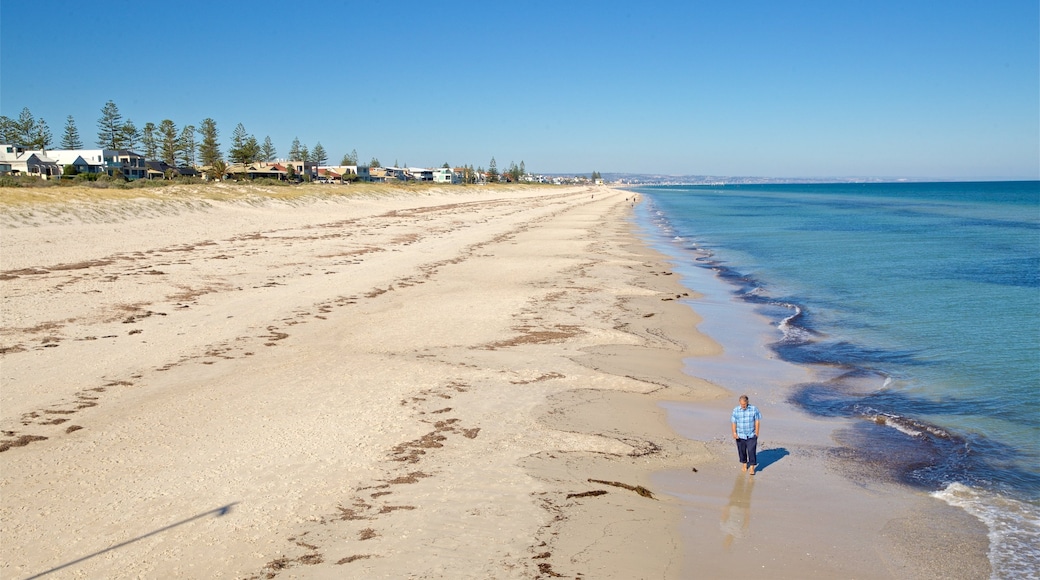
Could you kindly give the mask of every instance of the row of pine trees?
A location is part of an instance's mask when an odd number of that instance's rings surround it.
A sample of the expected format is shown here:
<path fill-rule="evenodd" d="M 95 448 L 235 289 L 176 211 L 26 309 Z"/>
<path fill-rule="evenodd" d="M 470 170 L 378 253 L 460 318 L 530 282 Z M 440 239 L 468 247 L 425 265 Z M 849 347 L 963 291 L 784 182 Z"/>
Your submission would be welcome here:
<path fill-rule="evenodd" d="M 218 139 L 219 133 L 216 123 L 212 118 L 206 118 L 197 126 L 189 124 L 179 128 L 171 119 L 164 119 L 157 125 L 149 121 L 140 130 L 131 119 L 124 120 L 116 104 L 110 100 L 102 108 L 97 124 L 97 138 L 95 143 L 98 148 L 115 150 L 126 149 L 141 153 L 148 160 L 162 161 L 171 166 L 192 167 L 212 167 L 226 162 Z M 32 150 L 52 149 L 53 136 L 44 118 L 36 119 L 26 106 L 16 120 L 0 115 L 0 142 L 24 146 Z M 277 151 L 268 135 L 262 143 L 239 123 L 233 131 L 226 161 L 236 164 L 246 164 L 259 161 L 271 162 L 277 158 Z M 479 174 L 485 173 L 489 181 L 496 182 L 502 177 L 517 183 L 526 172 L 523 160 L 518 167 L 514 162 L 500 175 L 493 156 L 486 173 L 482 167 L 464 166 L 463 179 L 465 183 L 476 183 Z M 311 150 L 295 137 L 288 154 L 289 159 L 324 165 L 328 162 L 328 154 L 319 141 Z M 66 121 L 59 148 L 73 150 L 85 148 L 74 119 L 70 114 Z M 340 165 L 360 165 L 356 149 L 343 156 Z M 381 168 L 379 160 L 373 157 L 368 165 Z"/>

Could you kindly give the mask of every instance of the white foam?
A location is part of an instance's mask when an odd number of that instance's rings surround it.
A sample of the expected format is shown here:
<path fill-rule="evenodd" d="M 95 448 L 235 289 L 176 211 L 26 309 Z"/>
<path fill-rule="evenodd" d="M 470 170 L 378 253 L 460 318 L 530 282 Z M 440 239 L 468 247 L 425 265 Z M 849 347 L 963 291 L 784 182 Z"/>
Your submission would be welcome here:
<path fill-rule="evenodd" d="M 952 505 L 963 509 L 983 522 L 989 530 L 990 550 L 989 557 L 992 568 L 992 578 L 1040 579 L 1040 506 L 1012 499 L 996 493 L 981 490 L 956 482 L 939 491 L 933 492 L 932 496 L 943 500 Z"/>
<path fill-rule="evenodd" d="M 811 339 L 812 333 L 803 328 L 791 323 L 791 321 L 797 319 L 802 313 L 802 309 L 796 305 L 784 303 L 780 305 L 790 308 L 794 310 L 794 314 L 784 318 L 777 326 L 782 333 L 785 341 L 803 342 Z"/>
<path fill-rule="evenodd" d="M 909 436 L 914 437 L 922 435 L 922 431 L 916 429 L 912 427 L 910 422 L 903 420 L 899 416 L 887 413 L 878 413 L 868 417 L 877 423 L 891 427 Z"/>

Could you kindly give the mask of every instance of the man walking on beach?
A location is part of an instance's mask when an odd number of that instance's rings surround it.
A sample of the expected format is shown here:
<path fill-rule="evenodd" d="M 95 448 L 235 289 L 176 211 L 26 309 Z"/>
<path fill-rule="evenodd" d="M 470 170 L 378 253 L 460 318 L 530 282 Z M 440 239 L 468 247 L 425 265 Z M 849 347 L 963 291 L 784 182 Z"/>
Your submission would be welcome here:
<path fill-rule="evenodd" d="M 737 446 L 739 460 L 743 470 L 754 475 L 757 463 L 757 446 L 761 417 L 759 410 L 754 406 L 750 405 L 748 395 L 742 395 L 739 399 L 739 406 L 734 408 L 731 418 L 732 434 Z"/>

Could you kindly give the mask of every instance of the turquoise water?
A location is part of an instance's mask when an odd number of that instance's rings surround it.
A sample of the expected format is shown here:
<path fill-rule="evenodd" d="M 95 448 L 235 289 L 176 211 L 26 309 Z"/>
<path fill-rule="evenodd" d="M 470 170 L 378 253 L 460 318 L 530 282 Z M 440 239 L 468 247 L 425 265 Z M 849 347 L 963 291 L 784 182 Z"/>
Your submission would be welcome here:
<path fill-rule="evenodd" d="M 844 441 L 860 460 L 886 464 L 892 476 L 964 508 L 990 525 L 995 577 L 1035 577 L 1040 566 L 1040 324 L 1040 182 L 989 182 L 981 183 L 928 183 L 690 186 L 637 188 L 646 197 L 645 216 L 673 240 L 674 255 L 693 266 L 713 269 L 744 300 L 754 304 L 784 334 L 771 348 L 782 360 L 826 371 L 815 374 L 829 379 L 792 386 L 791 402 L 817 415 L 863 419 Z"/>

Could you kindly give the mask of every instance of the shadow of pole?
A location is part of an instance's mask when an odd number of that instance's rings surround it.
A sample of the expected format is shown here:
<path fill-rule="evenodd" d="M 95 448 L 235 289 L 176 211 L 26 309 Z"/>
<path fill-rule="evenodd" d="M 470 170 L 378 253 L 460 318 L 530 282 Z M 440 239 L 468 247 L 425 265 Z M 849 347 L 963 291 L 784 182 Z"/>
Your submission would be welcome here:
<path fill-rule="evenodd" d="M 216 517 L 220 517 L 228 514 L 233 506 L 240 502 L 234 502 L 216 509 L 201 513 L 176 523 L 171 524 L 148 533 L 102 550 L 28 577 L 24 580 L 33 580 L 80 563 L 95 557 L 126 546 L 133 543 L 172 529 L 204 517 L 212 515 Z"/>

